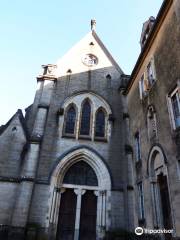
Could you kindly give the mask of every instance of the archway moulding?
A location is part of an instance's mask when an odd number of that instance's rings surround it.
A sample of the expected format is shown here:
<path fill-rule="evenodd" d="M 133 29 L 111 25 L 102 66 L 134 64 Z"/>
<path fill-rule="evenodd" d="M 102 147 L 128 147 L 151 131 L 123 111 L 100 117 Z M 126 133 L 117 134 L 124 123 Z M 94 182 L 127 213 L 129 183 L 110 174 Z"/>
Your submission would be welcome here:
<path fill-rule="evenodd" d="M 98 181 L 98 185 L 99 189 L 108 190 L 112 189 L 111 188 L 111 180 L 109 172 L 105 164 L 99 156 L 95 153 L 90 150 L 83 147 L 84 148 L 77 149 L 73 151 L 66 154 L 59 162 L 53 172 L 51 178 L 51 185 L 53 185 L 57 187 L 61 187 L 63 182 L 63 179 L 66 173 L 71 166 L 79 161 L 84 161 L 91 166 L 95 173 L 97 177 Z"/>
<path fill-rule="evenodd" d="M 159 145 L 155 144 L 157 145 L 153 145 L 149 153 L 147 167 L 147 174 L 149 177 L 153 177 L 154 174 L 153 173 L 154 169 L 155 171 L 154 166 L 154 161 L 156 157 L 157 154 L 159 154 L 159 157 L 162 161 L 162 167 L 165 167 L 167 162 L 167 160 L 164 152 L 162 147 L 160 146 L 162 145 L 157 144 Z"/>

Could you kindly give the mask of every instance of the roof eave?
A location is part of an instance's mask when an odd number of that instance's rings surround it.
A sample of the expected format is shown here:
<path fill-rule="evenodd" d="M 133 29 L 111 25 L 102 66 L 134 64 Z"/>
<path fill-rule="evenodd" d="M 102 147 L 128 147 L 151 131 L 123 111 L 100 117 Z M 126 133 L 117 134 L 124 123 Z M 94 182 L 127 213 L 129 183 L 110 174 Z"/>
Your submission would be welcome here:
<path fill-rule="evenodd" d="M 164 0 L 164 1 L 158 13 L 156 20 L 148 38 L 140 54 L 133 70 L 128 84 L 126 88 L 125 93 L 127 95 L 133 84 L 140 68 L 143 62 L 143 61 L 147 55 L 151 46 L 152 46 L 154 40 L 163 22 L 163 21 L 167 14 L 173 2 L 173 0 Z"/>

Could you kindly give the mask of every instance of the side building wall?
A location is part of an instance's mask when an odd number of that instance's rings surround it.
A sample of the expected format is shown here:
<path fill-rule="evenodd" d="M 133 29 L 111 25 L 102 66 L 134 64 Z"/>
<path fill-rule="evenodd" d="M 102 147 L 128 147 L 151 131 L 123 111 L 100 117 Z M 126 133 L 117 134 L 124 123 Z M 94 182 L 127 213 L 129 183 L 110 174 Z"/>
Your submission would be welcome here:
<path fill-rule="evenodd" d="M 179 12 L 176 10 L 179 9 L 180 3 L 179 1 L 174 1 L 153 43 L 140 67 L 134 82 L 127 96 L 128 111 L 130 116 L 130 121 L 131 143 L 134 149 L 134 164 L 135 180 L 136 184 L 142 181 L 144 192 L 145 216 L 145 220 L 142 224 L 148 228 L 155 228 L 155 218 L 153 210 L 153 204 L 151 184 L 153 180 L 150 176 L 150 157 L 151 151 L 155 146 L 160 149 L 161 149 L 164 155 L 164 166 L 167 170 L 166 174 L 168 179 L 171 210 L 173 228 L 175 229 L 177 236 L 180 236 L 180 214 L 179 210 L 180 206 L 180 186 L 179 175 L 177 167 L 179 158 L 180 157 L 179 152 L 180 146 L 177 140 L 179 137 L 179 130 L 173 130 L 172 128 L 167 99 L 168 95 L 177 84 L 180 77 L 180 46 L 179 42 L 180 36 L 180 29 Z M 152 87 L 148 92 L 146 97 L 140 100 L 139 83 L 143 74 L 146 70 L 148 65 L 152 58 L 154 62 L 155 74 L 156 81 Z M 154 140 L 150 140 L 149 137 L 150 126 L 148 124 L 148 106 L 153 106 L 156 118 L 156 125 L 154 131 L 157 130 L 157 136 Z M 136 153 L 135 140 L 137 131 L 140 134 L 141 164 L 136 163 Z M 139 199 L 136 185 L 136 204 L 137 220 L 139 217 Z"/>

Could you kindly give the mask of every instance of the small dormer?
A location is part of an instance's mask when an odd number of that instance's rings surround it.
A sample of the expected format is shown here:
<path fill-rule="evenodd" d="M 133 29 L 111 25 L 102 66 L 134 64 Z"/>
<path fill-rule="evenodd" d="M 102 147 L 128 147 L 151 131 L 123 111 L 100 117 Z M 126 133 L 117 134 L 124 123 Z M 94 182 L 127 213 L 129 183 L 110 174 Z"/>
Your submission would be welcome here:
<path fill-rule="evenodd" d="M 143 48 L 150 33 L 154 24 L 156 19 L 152 16 L 143 24 L 143 26 L 141 36 L 140 42 L 141 46 L 141 50 Z"/>

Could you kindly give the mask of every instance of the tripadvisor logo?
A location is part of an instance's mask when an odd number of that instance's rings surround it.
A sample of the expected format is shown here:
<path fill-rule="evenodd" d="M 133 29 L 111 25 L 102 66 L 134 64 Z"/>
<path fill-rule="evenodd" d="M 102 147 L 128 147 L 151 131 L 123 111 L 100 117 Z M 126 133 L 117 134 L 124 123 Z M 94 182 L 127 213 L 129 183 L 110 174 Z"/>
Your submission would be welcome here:
<path fill-rule="evenodd" d="M 138 235 L 142 235 L 143 233 L 143 228 L 139 227 L 136 227 L 135 230 L 135 234 Z"/>
<path fill-rule="evenodd" d="M 135 234 L 138 235 L 142 235 L 143 233 L 148 234 L 171 234 L 175 231 L 172 229 L 146 229 L 146 228 L 144 229 L 140 227 L 136 227 L 135 230 Z"/>

